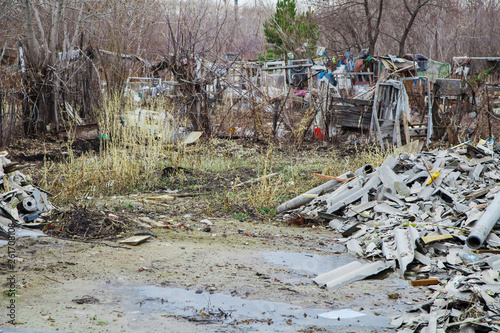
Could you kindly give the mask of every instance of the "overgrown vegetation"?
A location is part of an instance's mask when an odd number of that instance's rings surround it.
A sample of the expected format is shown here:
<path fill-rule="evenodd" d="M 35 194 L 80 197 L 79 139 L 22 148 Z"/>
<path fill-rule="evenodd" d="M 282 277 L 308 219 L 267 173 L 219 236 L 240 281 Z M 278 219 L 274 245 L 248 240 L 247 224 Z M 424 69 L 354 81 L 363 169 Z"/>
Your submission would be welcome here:
<path fill-rule="evenodd" d="M 191 146 L 169 141 L 174 131 L 162 115 L 164 106 L 157 106 L 158 113 L 153 117 L 141 117 L 140 126 L 130 126 L 134 118 L 131 110 L 134 106 L 111 98 L 105 104 L 100 122 L 101 133 L 100 152 L 90 151 L 78 156 L 72 148 L 72 141 L 67 142 L 67 158 L 60 162 L 45 160 L 43 169 L 35 177 L 44 189 L 55 194 L 53 200 L 58 205 L 83 202 L 91 206 L 95 200 L 102 197 L 152 191 L 179 190 L 204 196 L 207 209 L 215 209 L 229 215 L 273 217 L 277 206 L 284 201 L 324 182 L 313 174 L 339 175 L 349 170 L 354 170 L 367 163 L 378 164 L 387 155 L 375 147 L 361 151 L 354 147 L 348 152 L 339 150 L 334 147 L 319 142 L 307 144 L 301 149 L 290 147 L 281 141 L 262 143 L 244 141 L 213 139 L 209 141 L 200 141 Z M 240 186 L 242 182 L 274 173 L 278 174 L 262 181 Z"/>
<path fill-rule="evenodd" d="M 125 105 L 117 99 L 108 99 L 99 117 L 100 139 L 100 151 L 97 153 L 90 151 L 79 157 L 75 156 L 71 147 L 71 139 L 67 145 L 68 157 L 61 163 L 46 161 L 41 177 L 41 186 L 56 194 L 56 199 L 64 203 L 83 198 L 141 191 L 157 186 L 161 180 L 158 174 L 164 164 L 164 153 L 167 153 L 167 136 L 171 134 L 168 122 L 164 121 L 160 113 L 154 115 L 148 114 L 141 114 L 140 124 L 133 124 L 138 119 L 136 111 L 122 112 L 131 105 Z"/>

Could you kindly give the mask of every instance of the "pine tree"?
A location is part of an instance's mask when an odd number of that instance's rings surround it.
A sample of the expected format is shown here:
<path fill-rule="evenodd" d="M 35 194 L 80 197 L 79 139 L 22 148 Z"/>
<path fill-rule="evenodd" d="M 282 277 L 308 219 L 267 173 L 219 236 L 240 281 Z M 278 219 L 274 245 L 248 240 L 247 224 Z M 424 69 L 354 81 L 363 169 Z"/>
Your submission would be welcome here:
<path fill-rule="evenodd" d="M 266 46 L 267 55 L 266 59 L 281 59 L 289 52 L 293 53 L 296 58 L 310 57 L 314 56 L 319 30 L 313 18 L 313 14 L 310 10 L 297 16 L 297 12 L 295 0 L 278 0 L 276 6 L 276 12 L 272 17 L 264 22 L 264 32 L 268 46 Z"/>

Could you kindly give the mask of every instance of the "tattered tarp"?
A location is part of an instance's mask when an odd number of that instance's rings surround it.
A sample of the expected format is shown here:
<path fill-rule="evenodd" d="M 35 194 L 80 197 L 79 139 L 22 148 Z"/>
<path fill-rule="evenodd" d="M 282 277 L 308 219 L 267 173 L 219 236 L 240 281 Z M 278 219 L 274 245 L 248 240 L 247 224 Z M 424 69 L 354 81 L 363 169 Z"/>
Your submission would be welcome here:
<path fill-rule="evenodd" d="M 445 63 L 439 62 L 430 59 L 428 60 L 427 61 L 427 69 L 424 71 L 418 71 L 419 76 L 426 76 L 429 80 L 434 82 L 436 79 L 440 78 L 444 78 L 448 76 L 451 72 L 451 66 L 449 63 Z"/>

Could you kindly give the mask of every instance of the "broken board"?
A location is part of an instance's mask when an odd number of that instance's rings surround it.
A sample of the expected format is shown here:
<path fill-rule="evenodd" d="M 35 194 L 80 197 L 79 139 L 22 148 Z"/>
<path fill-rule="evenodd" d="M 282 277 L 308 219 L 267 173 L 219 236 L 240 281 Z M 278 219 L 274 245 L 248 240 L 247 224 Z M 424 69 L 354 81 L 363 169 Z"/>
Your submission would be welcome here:
<path fill-rule="evenodd" d="M 151 238 L 153 237 L 149 235 L 141 235 L 139 236 L 133 236 L 123 240 L 119 241 L 119 243 L 125 244 L 133 246 L 136 246 L 142 243 Z"/>

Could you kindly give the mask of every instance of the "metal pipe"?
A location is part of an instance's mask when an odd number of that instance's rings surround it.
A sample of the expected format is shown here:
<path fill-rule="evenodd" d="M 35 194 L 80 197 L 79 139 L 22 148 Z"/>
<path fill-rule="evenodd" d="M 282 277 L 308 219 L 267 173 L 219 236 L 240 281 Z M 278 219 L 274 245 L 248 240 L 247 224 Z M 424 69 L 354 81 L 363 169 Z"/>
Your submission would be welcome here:
<path fill-rule="evenodd" d="M 484 214 L 482 216 L 477 222 L 475 226 L 467 238 L 466 241 L 467 246 L 472 249 L 476 249 L 480 248 L 483 243 L 490 233 L 492 229 L 497 222 L 500 218 L 500 191 L 495 196 L 494 200 L 490 203 Z"/>

